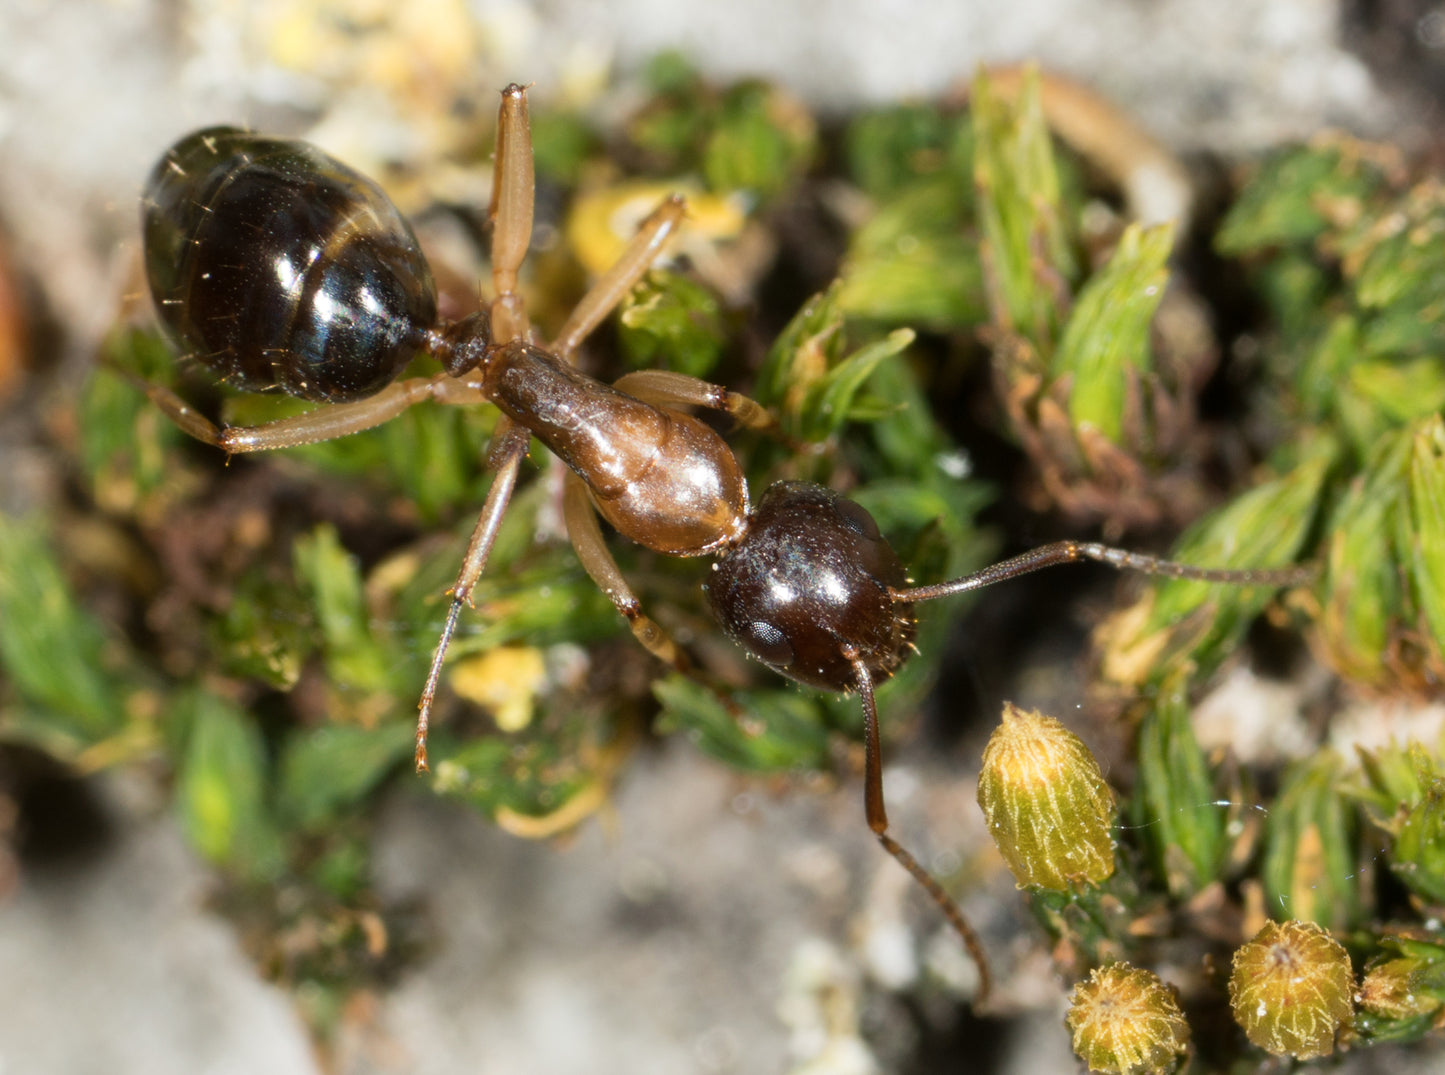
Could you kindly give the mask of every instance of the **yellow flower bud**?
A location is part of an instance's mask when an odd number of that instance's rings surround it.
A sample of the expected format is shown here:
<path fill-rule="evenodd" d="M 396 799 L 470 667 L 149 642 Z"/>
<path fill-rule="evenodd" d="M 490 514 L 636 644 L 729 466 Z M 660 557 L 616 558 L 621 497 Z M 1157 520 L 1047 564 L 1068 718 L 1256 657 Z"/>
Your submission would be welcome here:
<path fill-rule="evenodd" d="M 1375 965 L 1366 972 L 1359 991 L 1359 1001 L 1362 1009 L 1381 1018 L 1396 1020 L 1432 1013 L 1441 1009 L 1441 1001 L 1432 993 L 1425 990 L 1422 979 L 1429 966 L 1423 959 L 1404 955 Z"/>
<path fill-rule="evenodd" d="M 1253 939 L 1235 951 L 1229 989 L 1233 1015 L 1253 1044 L 1273 1054 L 1309 1059 L 1330 1055 L 1341 1032 L 1348 1032 L 1353 1024 L 1353 973 L 1348 954 L 1322 927 L 1310 922 L 1292 921 L 1283 923 L 1268 922 Z"/>
<path fill-rule="evenodd" d="M 1115 1075 L 1152 1075 L 1172 1071 L 1189 1044 L 1189 1029 L 1172 990 L 1155 973 L 1120 962 L 1093 970 L 1088 981 L 1074 986 L 1065 1022 L 1073 1036 L 1073 1050 L 1093 1071 Z"/>
<path fill-rule="evenodd" d="M 1082 741 L 1055 719 L 1006 703 L 1001 722 L 984 751 L 978 796 L 990 833 L 1021 887 L 1032 886 L 1062 892 L 1077 884 L 1098 884 L 1113 875 L 1115 864 L 1111 830 L 1115 815 L 1114 799 L 1097 762 Z"/>

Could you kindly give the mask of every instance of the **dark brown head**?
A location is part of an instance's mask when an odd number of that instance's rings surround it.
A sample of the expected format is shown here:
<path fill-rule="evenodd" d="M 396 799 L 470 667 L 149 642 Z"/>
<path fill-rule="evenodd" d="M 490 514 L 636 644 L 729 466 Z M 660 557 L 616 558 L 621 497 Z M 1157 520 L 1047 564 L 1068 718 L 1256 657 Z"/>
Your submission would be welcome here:
<path fill-rule="evenodd" d="M 893 601 L 891 589 L 906 586 L 904 568 L 869 513 L 858 504 L 821 486 L 799 482 L 780 482 L 767 489 L 750 520 L 746 536 L 715 563 L 705 588 L 715 615 L 725 632 L 760 661 L 789 678 L 823 690 L 846 691 L 857 685 L 854 670 L 844 651 L 855 651 L 878 680 L 892 674 L 909 655 L 916 624 L 911 603 Z"/>

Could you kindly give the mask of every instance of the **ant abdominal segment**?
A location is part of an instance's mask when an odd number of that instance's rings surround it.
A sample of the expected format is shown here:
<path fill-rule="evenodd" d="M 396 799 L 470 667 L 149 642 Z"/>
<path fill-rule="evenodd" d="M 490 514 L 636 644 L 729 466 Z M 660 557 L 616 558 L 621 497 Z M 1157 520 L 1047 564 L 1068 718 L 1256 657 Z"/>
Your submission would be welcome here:
<path fill-rule="evenodd" d="M 446 652 L 491 551 L 533 435 L 568 466 L 562 505 L 569 535 L 584 568 L 651 653 L 684 672 L 691 666 L 665 632 L 645 614 L 604 541 L 599 514 L 622 536 L 651 550 L 679 557 L 716 556 L 704 589 L 722 631 L 769 668 L 810 688 L 858 694 L 864 712 L 866 821 L 882 845 L 926 889 L 961 937 L 980 971 L 975 1003 L 987 997 L 991 980 L 981 943 L 943 887 L 887 831 L 875 686 L 903 665 L 913 650 L 916 603 L 978 588 L 1049 566 L 1089 559 L 1151 574 L 1276 587 L 1301 580 L 1301 571 L 1205 570 L 1095 544 L 1059 542 L 936 586 L 911 586 L 901 562 L 866 509 L 834 491 L 803 482 L 776 482 L 752 505 L 739 461 L 718 433 L 685 410 L 698 407 L 726 413 L 743 426 L 766 430 L 774 420 L 761 404 L 716 385 L 670 371 L 636 371 L 609 386 L 577 371 L 571 360 L 578 346 L 641 278 L 684 219 L 682 199 L 669 197 L 646 219 L 620 259 L 585 295 L 551 343 L 536 343 L 515 285 L 533 228 L 533 170 L 525 90 L 514 84 L 502 92 L 491 216 L 493 298 L 484 311 L 452 324 L 439 323 L 432 273 L 407 222 L 374 183 L 308 144 L 221 127 L 195 132 L 174 145 L 149 176 L 142 210 L 146 271 L 160 321 L 176 345 L 234 388 L 277 390 L 324 405 L 307 413 L 253 427 L 218 427 L 165 387 L 146 385 L 147 395 L 185 432 L 230 454 L 321 442 L 378 426 L 425 399 L 452 406 L 491 403 L 502 412 L 487 461 L 495 473 L 465 555 L 420 699 L 415 754 L 417 771 L 426 771 L 428 725 Z M 429 377 L 397 379 L 419 352 L 437 359 L 442 371 Z"/>

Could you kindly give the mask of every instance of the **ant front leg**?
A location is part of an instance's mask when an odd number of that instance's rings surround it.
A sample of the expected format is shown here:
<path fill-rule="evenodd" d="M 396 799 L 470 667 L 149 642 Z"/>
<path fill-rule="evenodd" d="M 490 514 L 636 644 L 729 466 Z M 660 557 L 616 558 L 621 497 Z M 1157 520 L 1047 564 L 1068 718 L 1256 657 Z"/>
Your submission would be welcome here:
<path fill-rule="evenodd" d="M 772 412 L 753 399 L 703 380 L 672 371 L 652 370 L 629 373 L 614 382 L 614 387 L 648 403 L 664 407 L 697 406 L 725 412 L 746 428 L 764 431 L 776 429 L 777 421 Z"/>
<path fill-rule="evenodd" d="M 569 536 L 583 567 L 601 591 L 605 594 L 627 621 L 635 637 L 650 652 L 679 671 L 690 672 L 690 663 L 665 631 L 641 610 L 641 603 L 631 589 L 606 544 L 585 483 L 575 474 L 568 472 L 564 480 L 563 509 Z"/>

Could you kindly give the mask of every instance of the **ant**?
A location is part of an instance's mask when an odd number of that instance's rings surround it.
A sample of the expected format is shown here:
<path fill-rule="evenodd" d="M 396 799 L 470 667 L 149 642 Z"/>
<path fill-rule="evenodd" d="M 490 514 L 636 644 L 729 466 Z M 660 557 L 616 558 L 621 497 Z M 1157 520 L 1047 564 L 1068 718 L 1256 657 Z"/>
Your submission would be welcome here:
<path fill-rule="evenodd" d="M 439 321 L 430 269 L 408 224 L 376 184 L 307 143 L 218 126 L 177 141 L 151 172 L 141 212 L 148 283 L 163 326 L 177 346 L 236 389 L 280 391 L 327 406 L 255 427 L 217 426 L 164 386 L 145 385 L 149 398 L 186 433 L 231 455 L 329 440 L 378 426 L 425 399 L 456 406 L 490 402 L 503 412 L 486 459 L 494 474 L 454 588 L 419 704 L 414 766 L 426 772 L 428 724 L 448 646 L 492 549 L 532 435 L 568 465 L 563 497 L 568 533 L 583 566 L 652 654 L 686 672 L 689 663 L 663 630 L 645 614 L 604 541 L 598 514 L 624 537 L 661 554 L 716 557 L 704 589 L 722 630 L 765 666 L 808 687 L 857 694 L 864 712 L 866 823 L 881 844 L 927 891 L 962 939 L 980 973 L 975 1004 L 988 996 L 991 976 L 981 942 L 943 887 L 887 831 L 875 686 L 901 666 L 913 650 L 916 603 L 980 588 L 1057 564 L 1091 560 L 1152 574 L 1217 582 L 1279 586 L 1297 580 L 1297 571 L 1203 569 L 1093 543 L 1058 541 L 949 582 L 915 587 L 868 511 L 822 485 L 788 481 L 771 485 L 753 507 L 739 461 L 718 433 L 684 409 L 701 407 L 725 413 L 744 426 L 767 430 L 774 419 L 757 401 L 673 371 L 634 371 L 610 386 L 580 373 L 570 361 L 578 347 L 640 279 L 684 220 L 684 201 L 668 197 L 647 218 L 618 261 L 584 296 L 550 344 L 535 343 L 516 283 L 532 232 L 534 181 L 526 91 L 513 83 L 502 92 L 490 217 L 493 298 L 483 311 L 451 324 Z M 395 380 L 420 352 L 441 364 L 434 376 Z"/>

